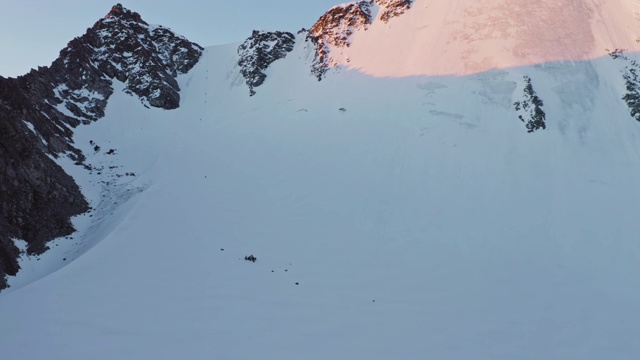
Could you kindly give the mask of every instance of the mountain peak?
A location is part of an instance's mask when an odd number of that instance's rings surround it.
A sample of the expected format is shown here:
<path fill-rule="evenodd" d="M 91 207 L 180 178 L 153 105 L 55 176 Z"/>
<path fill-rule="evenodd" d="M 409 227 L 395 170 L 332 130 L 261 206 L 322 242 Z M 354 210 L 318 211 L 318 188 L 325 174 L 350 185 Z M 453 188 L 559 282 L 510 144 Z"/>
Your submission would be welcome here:
<path fill-rule="evenodd" d="M 122 4 L 118 3 L 112 7 L 111 11 L 107 14 L 103 20 L 108 19 L 119 19 L 127 21 L 132 21 L 144 24 L 147 24 L 141 17 L 137 12 L 134 12 L 122 6 Z"/>
<path fill-rule="evenodd" d="M 180 100 L 180 89 L 176 78 L 190 70 L 200 59 L 203 48 L 161 26 L 151 26 L 144 22 L 139 14 L 116 4 L 109 13 L 83 35 L 70 41 L 50 67 L 43 67 L 15 79 L 0 79 L 0 206 L 0 290 L 7 286 L 5 275 L 15 275 L 20 267 L 19 261 L 20 251 L 11 239 L 22 239 L 28 244 L 25 250 L 28 254 L 39 254 L 47 250 L 47 242 L 55 238 L 69 235 L 75 231 L 70 217 L 86 212 L 89 206 L 79 187 L 70 176 L 62 171 L 54 159 L 64 157 L 90 170 L 91 166 L 85 163 L 86 157 L 74 142 L 73 129 L 82 123 L 88 124 L 103 117 L 110 97 L 115 91 L 114 81 L 121 82 L 125 93 L 137 97 L 144 106 L 171 109 L 178 108 Z"/>

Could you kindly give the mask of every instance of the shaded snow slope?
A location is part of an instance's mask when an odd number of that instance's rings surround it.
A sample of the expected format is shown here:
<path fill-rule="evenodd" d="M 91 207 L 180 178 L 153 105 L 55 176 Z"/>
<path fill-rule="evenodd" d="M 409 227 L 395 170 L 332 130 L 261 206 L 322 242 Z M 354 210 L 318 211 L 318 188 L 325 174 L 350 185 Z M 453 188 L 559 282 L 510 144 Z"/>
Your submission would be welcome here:
<path fill-rule="evenodd" d="M 624 359 L 640 354 L 640 254 L 638 210 L 640 199 L 640 128 L 624 103 L 623 64 L 608 57 L 590 61 L 548 63 L 543 66 L 519 67 L 464 76 L 377 78 L 346 70 L 318 82 L 309 72 L 310 49 L 300 40 L 292 52 L 265 71 L 269 78 L 255 96 L 249 97 L 237 64 L 237 45 L 208 48 L 192 71 L 178 78 L 183 98 L 181 107 L 172 112 L 148 109 L 119 90 L 112 97 L 103 120 L 78 129 L 77 143 L 99 142 L 118 149 L 113 162 L 137 177 L 118 183 L 144 190 L 108 212 L 98 229 L 85 231 L 86 253 L 58 271 L 27 286 L 0 295 L 0 346 L 10 359 L 216 358 L 225 359 L 359 359 Z M 531 80 L 547 114 L 547 129 L 529 134 L 512 103 L 522 99 L 526 74 Z M 45 262 L 61 264 L 63 253 L 53 251 Z M 253 264 L 242 259 L 251 253 L 259 259 Z M 101 153 L 88 161 L 109 161 Z M 93 179 L 77 174 L 81 185 Z"/>
<path fill-rule="evenodd" d="M 633 51 L 640 51 L 640 3 L 632 0 L 543 0 L 539 1 L 517 0 L 415 0 L 410 9 L 400 16 L 385 22 L 378 15 L 366 29 L 359 27 L 351 29 L 348 47 L 331 46 L 328 64 L 349 67 L 373 76 L 456 75 L 472 74 L 492 69 L 539 64 L 547 62 L 581 60 L 598 58 L 617 48 Z"/>

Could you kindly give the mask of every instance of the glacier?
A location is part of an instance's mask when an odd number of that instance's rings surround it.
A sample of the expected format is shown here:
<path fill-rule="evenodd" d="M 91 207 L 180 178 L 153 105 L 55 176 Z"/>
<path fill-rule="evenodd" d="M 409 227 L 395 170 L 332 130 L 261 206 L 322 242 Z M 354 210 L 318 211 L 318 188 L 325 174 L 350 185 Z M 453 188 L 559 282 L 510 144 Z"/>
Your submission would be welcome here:
<path fill-rule="evenodd" d="M 182 104 L 173 111 L 147 107 L 123 91 L 126 85 L 116 82 L 103 119 L 75 129 L 74 140 L 94 169 L 92 173 L 64 159 L 58 160 L 80 185 L 93 210 L 73 220 L 78 232 L 70 239 L 55 239 L 45 255 L 22 258 L 22 271 L 9 281 L 12 287 L 0 295 L 0 346 L 11 359 L 215 358 L 228 359 L 325 359 L 329 358 L 406 359 L 626 359 L 640 354 L 640 225 L 637 208 L 640 201 L 640 123 L 633 118 L 623 98 L 627 91 L 624 74 L 630 62 L 604 53 L 587 58 L 559 58 L 524 64 L 507 63 L 471 71 L 423 72 L 431 66 L 405 67 L 404 46 L 383 56 L 359 57 L 369 40 L 386 37 L 372 26 L 352 34 L 349 62 L 330 70 L 320 82 L 310 71 L 315 49 L 298 33 L 293 51 L 266 69 L 267 79 L 250 97 L 238 65 L 237 44 L 207 47 L 193 70 L 177 78 Z M 513 103 L 521 100 L 529 77 L 546 113 L 546 128 L 528 133 Z M 416 0 L 404 17 L 432 2 Z M 402 28 L 402 16 L 379 27 Z M 375 61 L 392 61 L 393 56 L 401 64 L 375 67 Z M 640 58 L 633 50 L 624 53 L 629 60 Z M 255 263 L 243 260 L 250 253 L 258 257 Z"/>

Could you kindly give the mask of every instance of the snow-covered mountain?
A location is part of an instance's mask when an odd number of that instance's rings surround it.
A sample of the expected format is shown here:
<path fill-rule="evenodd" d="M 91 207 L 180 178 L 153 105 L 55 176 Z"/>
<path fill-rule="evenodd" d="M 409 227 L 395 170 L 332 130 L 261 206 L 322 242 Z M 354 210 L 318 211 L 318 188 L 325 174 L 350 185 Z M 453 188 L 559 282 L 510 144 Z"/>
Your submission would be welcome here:
<path fill-rule="evenodd" d="M 27 242 L 29 255 L 39 255 L 47 249 L 47 242 L 57 237 L 70 235 L 74 230 L 69 221 L 69 217 L 88 211 L 88 204 L 74 181 L 54 161 L 64 153 L 73 161 L 91 171 L 91 166 L 85 163 L 86 155 L 78 149 L 73 138 L 73 128 L 102 118 L 109 99 L 113 92 L 113 82 L 123 83 L 127 93 L 137 96 L 144 105 L 170 109 L 178 107 L 180 99 L 176 76 L 187 72 L 198 60 L 202 52 L 201 48 L 161 26 L 150 26 L 136 13 L 125 9 L 119 4 L 82 36 L 72 40 L 50 67 L 42 67 L 16 79 L 0 78 L 0 143 L 0 198 L 2 202 L 0 224 L 0 289 L 4 288 L 4 274 L 15 275 L 19 267 L 17 261 L 19 250 L 9 238 L 18 238 Z M 99 146 L 94 144 L 94 151 L 99 152 Z"/>
<path fill-rule="evenodd" d="M 633 1 L 372 0 L 336 5 L 308 29 L 297 32 L 259 31 L 235 44 L 202 48 L 120 6 L 64 50 L 54 64 L 16 79 L 0 79 L 0 128 L 14 129 L 10 137 L 0 130 L 0 174 L 22 171 L 25 181 L 78 205 L 73 212 L 54 212 L 59 202 L 35 210 L 57 215 L 55 226 L 39 240 L 49 251 L 32 251 L 19 223 L 9 222 L 3 255 L 11 276 L 18 268 L 11 262 L 22 249 L 17 275 L 8 277 L 10 288 L 0 294 L 0 346 L 10 359 L 152 358 L 291 359 L 629 359 L 640 355 L 640 249 L 638 217 L 640 162 L 639 2 Z M 20 165 L 20 157 L 54 164 L 40 172 L 55 180 L 31 182 L 29 165 Z M 22 187 L 21 177 L 2 175 L 2 210 L 13 215 L 5 196 Z M 76 183 L 81 199 L 58 192 Z M 49 227 L 45 217 L 20 220 Z M 18 152 L 4 139 L 24 139 Z"/>

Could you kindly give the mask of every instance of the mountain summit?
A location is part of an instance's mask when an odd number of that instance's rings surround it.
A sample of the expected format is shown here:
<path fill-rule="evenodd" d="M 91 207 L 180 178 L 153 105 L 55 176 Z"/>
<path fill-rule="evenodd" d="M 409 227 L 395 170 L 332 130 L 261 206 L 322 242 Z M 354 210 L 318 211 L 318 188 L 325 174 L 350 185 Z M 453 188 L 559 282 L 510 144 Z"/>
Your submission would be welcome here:
<path fill-rule="evenodd" d="M 88 206 L 80 190 L 70 177 L 52 160 L 63 154 L 82 166 L 86 157 L 77 147 L 73 139 L 73 128 L 103 118 L 109 99 L 114 92 L 113 83 L 117 81 L 125 84 L 124 92 L 137 97 L 145 106 L 173 109 L 179 107 L 180 97 L 176 77 L 186 72 L 196 64 L 202 52 L 202 48 L 161 26 L 149 26 L 139 15 L 118 4 L 83 35 L 70 41 L 50 67 L 42 67 L 16 79 L 0 79 L 0 113 L 2 117 L 0 136 L 0 198 L 2 202 L 0 209 L 0 290 L 4 284 L 4 274 L 15 275 L 19 267 L 17 260 L 19 252 L 10 239 L 17 238 L 28 242 L 27 254 L 39 254 L 47 249 L 46 243 L 54 238 L 68 235 L 74 231 L 68 217 L 88 211 Z"/>
<path fill-rule="evenodd" d="M 149 25 L 143 20 L 142 20 L 141 16 L 136 12 L 131 11 L 123 7 L 122 4 L 118 3 L 112 7 L 111 11 L 103 19 L 117 18 L 124 21 L 131 21 L 140 23 L 144 25 Z"/>

